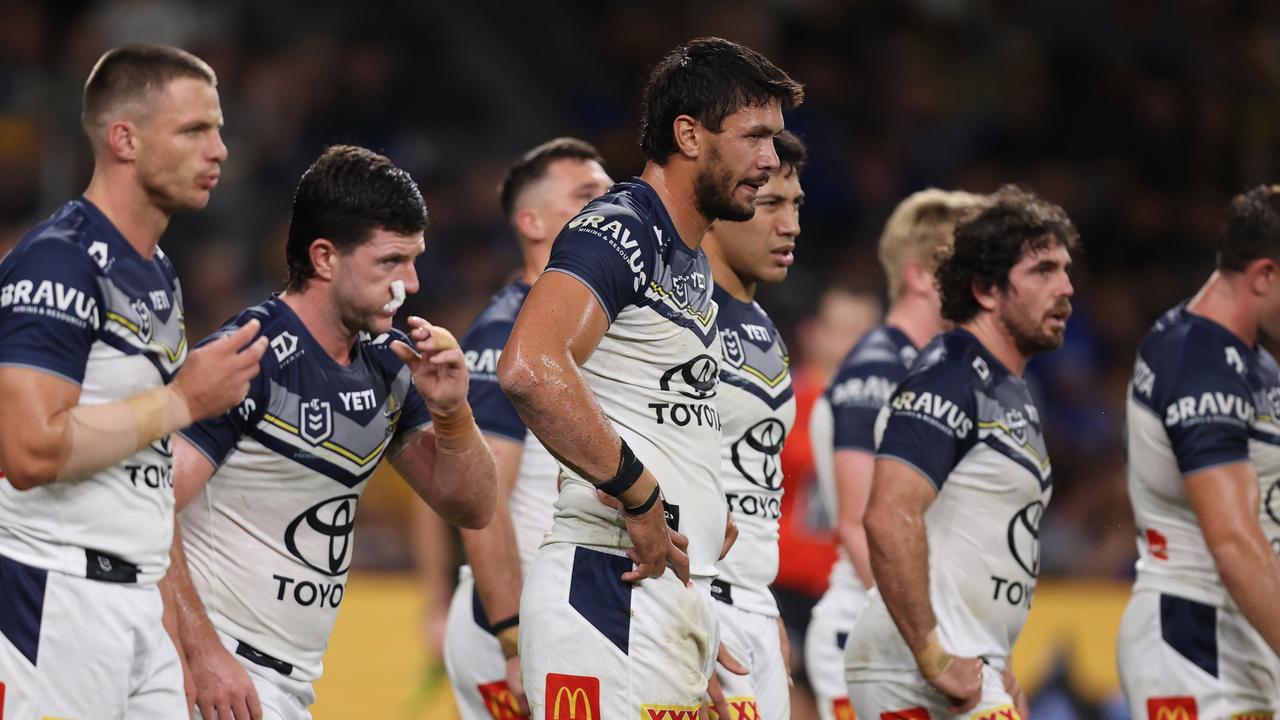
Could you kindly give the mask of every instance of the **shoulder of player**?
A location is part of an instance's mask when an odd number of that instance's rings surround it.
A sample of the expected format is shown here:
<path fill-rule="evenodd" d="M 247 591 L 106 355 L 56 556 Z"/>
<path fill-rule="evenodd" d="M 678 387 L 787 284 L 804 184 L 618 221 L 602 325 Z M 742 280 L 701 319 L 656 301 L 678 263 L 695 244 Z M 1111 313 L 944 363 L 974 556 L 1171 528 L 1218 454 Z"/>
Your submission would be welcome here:
<path fill-rule="evenodd" d="M 657 244 L 659 239 L 653 228 L 657 225 L 655 210 L 645 197 L 624 187 L 594 200 L 570 220 L 561 231 L 561 236 L 578 235 L 588 235 L 606 239 L 614 243 L 632 247 L 642 244 L 647 246 Z"/>
<path fill-rule="evenodd" d="M 50 268 L 56 267 L 65 272 L 82 271 L 96 275 L 103 275 L 107 257 L 105 243 L 94 240 L 93 235 L 85 231 L 89 223 L 89 218 L 64 208 L 52 217 L 29 231 L 5 258 L 0 275 L 8 274 L 4 271 L 22 264 L 34 263 Z"/>
<path fill-rule="evenodd" d="M 963 396 L 971 398 L 978 389 L 992 383 L 1000 371 L 992 366 L 983 356 L 978 341 L 964 331 L 951 331 L 937 336 L 920 352 L 919 357 L 903 379 L 902 384 L 917 387 L 925 387 L 935 392 L 954 398 Z"/>
<path fill-rule="evenodd" d="M 1158 396 L 1178 393 L 1190 386 L 1202 387 L 1239 388 L 1247 392 L 1247 370 L 1251 352 L 1225 329 L 1207 320 L 1183 312 L 1180 317 L 1172 318 L 1168 314 L 1157 322 L 1139 345 L 1138 360 L 1147 367 L 1141 372 L 1151 373 L 1154 394 Z"/>

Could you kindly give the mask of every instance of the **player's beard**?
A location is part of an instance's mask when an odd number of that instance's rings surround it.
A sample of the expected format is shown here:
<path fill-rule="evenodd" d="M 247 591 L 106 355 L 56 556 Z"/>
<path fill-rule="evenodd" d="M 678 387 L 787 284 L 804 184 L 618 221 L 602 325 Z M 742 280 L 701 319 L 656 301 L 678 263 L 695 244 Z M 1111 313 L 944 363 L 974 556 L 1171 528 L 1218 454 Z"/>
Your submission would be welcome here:
<path fill-rule="evenodd" d="M 1005 310 L 1001 312 L 1000 318 L 1006 330 L 1013 339 L 1020 353 L 1028 357 L 1056 349 L 1063 344 L 1065 333 L 1058 334 L 1045 329 L 1045 323 L 1050 315 L 1057 311 L 1070 312 L 1070 302 L 1064 299 L 1048 312 L 1034 319 L 1022 306 L 1008 298 L 1010 302 L 1006 303 Z"/>
<path fill-rule="evenodd" d="M 713 144 L 708 151 L 708 161 L 706 167 L 695 176 L 694 181 L 695 205 L 700 213 L 709 220 L 723 220 L 735 222 L 749 221 L 754 215 L 756 209 L 752 200 L 741 202 L 736 199 L 736 192 L 738 184 L 734 182 L 731 171 L 722 163 L 720 154 Z"/>

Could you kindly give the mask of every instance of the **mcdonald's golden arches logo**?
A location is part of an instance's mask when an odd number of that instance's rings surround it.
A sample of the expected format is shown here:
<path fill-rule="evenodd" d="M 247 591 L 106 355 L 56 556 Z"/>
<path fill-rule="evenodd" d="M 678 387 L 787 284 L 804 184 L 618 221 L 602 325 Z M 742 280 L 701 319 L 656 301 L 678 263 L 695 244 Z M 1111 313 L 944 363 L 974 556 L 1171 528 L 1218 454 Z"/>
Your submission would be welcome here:
<path fill-rule="evenodd" d="M 1148 698 L 1147 703 L 1148 720 L 1198 720 L 1197 706 L 1195 698 L 1190 696 L 1179 696 L 1177 697 L 1160 697 Z"/>
<path fill-rule="evenodd" d="M 546 680 L 545 711 L 545 720 L 603 720 L 600 708 L 599 679 L 594 677 L 548 673 Z"/>

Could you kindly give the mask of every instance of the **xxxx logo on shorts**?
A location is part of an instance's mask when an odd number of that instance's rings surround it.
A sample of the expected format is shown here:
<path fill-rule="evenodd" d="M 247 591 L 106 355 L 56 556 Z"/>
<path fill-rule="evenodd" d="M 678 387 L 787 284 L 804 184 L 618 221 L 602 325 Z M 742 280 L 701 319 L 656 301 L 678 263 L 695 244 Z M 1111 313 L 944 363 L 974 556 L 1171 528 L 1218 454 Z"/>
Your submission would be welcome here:
<path fill-rule="evenodd" d="M 931 720 L 931 716 L 925 708 L 919 707 L 880 713 L 880 720 Z"/>
<path fill-rule="evenodd" d="M 600 685 L 599 679 L 594 677 L 547 673 L 545 689 L 545 720 L 602 720 L 599 689 Z"/>
<path fill-rule="evenodd" d="M 1186 696 L 1179 697 L 1158 697 L 1148 698 L 1146 703 L 1148 720 L 1198 720 L 1197 704 L 1194 697 Z"/>
<path fill-rule="evenodd" d="M 1020 715 L 1016 710 L 1013 705 L 1004 705 L 996 707 L 982 710 L 971 715 L 971 720 L 1022 720 Z"/>
<path fill-rule="evenodd" d="M 641 708 L 640 720 L 697 720 L 698 716 L 699 706 L 687 706 L 655 705 L 643 704 Z"/>
<path fill-rule="evenodd" d="M 836 720 L 857 720 L 857 716 L 851 704 L 850 700 L 846 697 L 833 700 L 833 715 Z"/>
<path fill-rule="evenodd" d="M 494 682 L 478 685 L 477 688 L 485 704 L 486 708 L 495 720 L 518 720 L 529 717 L 520 713 L 514 695 L 505 681 Z"/>
<path fill-rule="evenodd" d="M 1241 713 L 1236 713 L 1231 716 L 1231 720 L 1275 720 L 1275 712 L 1267 710 L 1257 710 Z"/>
<path fill-rule="evenodd" d="M 754 697 L 737 697 L 725 699 L 730 711 L 729 720 L 762 720 L 756 701 Z"/>

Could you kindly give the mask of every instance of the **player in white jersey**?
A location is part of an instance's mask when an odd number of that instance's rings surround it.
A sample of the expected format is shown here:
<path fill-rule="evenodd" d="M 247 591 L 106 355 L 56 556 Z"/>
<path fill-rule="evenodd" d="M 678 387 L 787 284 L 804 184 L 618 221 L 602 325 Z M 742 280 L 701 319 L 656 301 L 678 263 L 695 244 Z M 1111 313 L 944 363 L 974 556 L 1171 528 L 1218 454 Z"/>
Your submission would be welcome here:
<path fill-rule="evenodd" d="M 1280 709 L 1280 528 L 1280 366 L 1260 344 L 1261 337 L 1280 338 L 1280 186 L 1262 186 L 1232 199 L 1219 243 L 1216 270 L 1194 298 L 1168 311 L 1152 328 L 1139 347 L 1127 403 L 1128 487 L 1138 533 L 1137 578 L 1118 636 L 1118 668 L 1133 718 L 1273 718 Z"/>
<path fill-rule="evenodd" d="M 859 718 L 1017 718 L 1025 712 L 1001 679 L 1011 650 L 1026 618 L 1039 567 L 1038 524 L 1051 495 L 1052 474 L 1038 410 L 1022 374 L 1030 357 L 1062 344 L 1073 291 L 1068 272 L 1078 235 L 1063 210 L 1012 185 L 992 195 L 988 206 L 956 226 L 954 248 L 936 270 L 944 318 L 958 325 L 929 343 L 881 413 L 883 425 L 864 523 L 875 586 L 848 639 L 845 656 L 850 701 Z"/>
<path fill-rule="evenodd" d="M 220 137 L 222 118 L 214 73 L 205 62 L 175 47 L 144 45 L 112 49 L 97 62 L 85 85 L 82 122 L 94 152 L 94 172 L 87 190 L 25 236 L 0 264 L 0 471 L 0 717 L 27 720 L 46 717 L 181 717 L 186 713 L 179 657 L 167 632 L 157 580 L 166 572 L 173 506 L 170 434 L 192 421 L 222 412 L 242 399 L 266 345 L 253 326 L 205 349 L 187 352 L 179 284 L 173 266 L 157 245 L 173 213 L 204 208 L 228 152 Z"/>
<path fill-rule="evenodd" d="M 713 298 L 719 307 L 718 322 L 723 354 L 716 404 L 722 428 L 720 475 L 728 505 L 739 531 L 735 544 L 718 565 L 719 577 L 710 583 L 724 649 L 750 672 L 746 676 L 718 666 L 711 694 L 721 716 L 737 720 L 790 718 L 788 669 L 778 608 L 769 586 L 777 575 L 782 472 L 779 455 L 795 418 L 795 398 L 791 386 L 788 351 L 772 321 L 754 299 L 759 282 L 776 283 L 786 279 L 799 233 L 799 209 L 804 197 L 799 178 L 806 152 L 803 141 L 786 130 L 773 139 L 780 167 L 755 196 L 755 215 L 746 222 L 717 221 L 707 232 L 703 242 L 715 283 Z"/>
<path fill-rule="evenodd" d="M 427 210 L 413 178 L 381 155 L 353 146 L 329 147 L 303 176 L 296 191 L 286 247 L 289 276 L 287 290 L 231 319 L 215 337 L 258 319 L 271 345 L 245 401 L 224 415 L 191 425 L 175 443 L 175 493 L 181 521 L 169 579 L 177 600 L 179 624 L 202 718 L 307 720 L 328 639 L 347 588 L 356 505 L 379 461 L 386 456 L 412 488 L 447 521 L 466 527 L 482 527 L 492 515 L 497 482 L 494 461 L 475 424 L 466 397 L 468 377 L 463 354 L 447 331 L 410 316 L 408 337 L 391 328 L 395 310 L 419 286 L 414 260 L 423 250 Z"/>
<path fill-rule="evenodd" d="M 839 553 L 831 572 L 828 589 L 814 609 L 805 640 L 806 667 L 822 720 L 849 720 L 853 717 L 844 676 L 843 648 L 873 583 L 863 518 L 870 491 L 875 453 L 874 427 L 878 415 L 915 360 L 920 349 L 945 327 L 934 277 L 938 254 L 952 247 L 954 225 L 967 213 L 975 212 L 984 198 L 973 194 L 929 189 L 912 194 L 897 206 L 887 222 L 880 239 L 879 257 L 885 272 L 891 305 L 883 324 L 865 335 L 845 358 L 823 395 L 816 400 L 810 421 L 810 435 L 817 478 L 826 506 L 836 519 Z"/>
<path fill-rule="evenodd" d="M 619 184 L 587 206 L 557 237 L 546 271 L 531 290 L 500 360 L 499 379 L 523 420 L 561 463 L 561 486 L 552 530 L 527 573 L 520 608 L 520 651 L 525 689 L 533 717 L 687 717 L 699 709 L 719 645 L 708 585 L 726 545 L 728 514 L 719 474 L 720 423 L 715 404 L 721 354 L 708 262 L 699 244 L 713 219 L 747 220 L 754 214 L 753 199 L 778 165 L 772 138 L 783 129 L 782 110 L 801 101 L 802 89 L 760 54 L 728 41 L 704 37 L 677 48 L 655 67 L 646 92 L 642 148 L 648 160 L 641 177 Z"/>
<path fill-rule="evenodd" d="M 594 147 L 578 139 L 557 138 L 531 149 L 509 168 L 500 190 L 501 206 L 518 238 L 525 262 L 522 274 L 493 298 L 460 341 L 471 374 L 468 395 L 478 425 L 495 457 L 498 470 L 498 501 L 494 519 L 483 529 L 460 532 L 469 565 L 462 568 L 447 619 L 443 654 L 462 720 L 527 718 L 518 652 L 518 615 L 522 578 L 551 524 L 557 492 L 558 464 L 525 425 L 498 384 L 497 363 L 525 297 L 547 263 L 555 235 L 589 201 L 607 191 L 611 182 Z"/>

